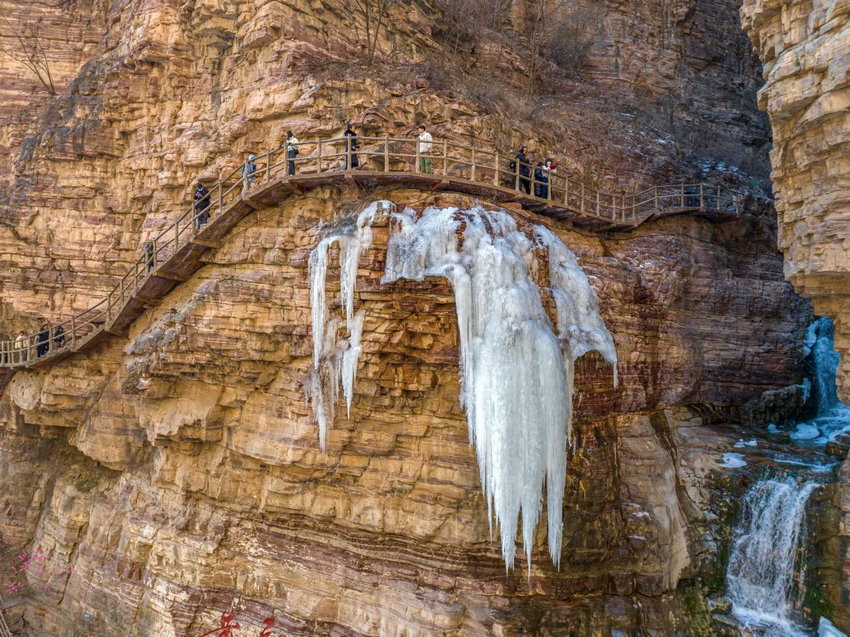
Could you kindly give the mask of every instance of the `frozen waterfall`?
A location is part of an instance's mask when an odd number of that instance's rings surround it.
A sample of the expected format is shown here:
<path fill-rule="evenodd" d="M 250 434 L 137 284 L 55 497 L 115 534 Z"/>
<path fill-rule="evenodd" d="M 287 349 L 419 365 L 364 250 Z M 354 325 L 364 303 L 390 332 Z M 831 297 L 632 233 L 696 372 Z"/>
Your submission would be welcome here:
<path fill-rule="evenodd" d="M 490 522 L 497 521 L 507 571 L 514 565 L 518 517 L 522 516 L 523 542 L 529 570 L 533 535 L 542 507 L 542 489 L 546 485 L 550 557 L 559 567 L 562 533 L 562 507 L 572 406 L 574 360 L 586 352 L 596 350 L 617 369 L 614 343 L 599 314 L 595 293 L 571 252 L 548 230 L 538 225 L 526 232 L 520 231 L 512 217 L 502 211 L 488 211 L 479 206 L 470 210 L 427 208 L 419 218 L 410 210 L 394 215 L 394 229 L 388 245 L 384 284 L 403 279 L 421 280 L 427 276 L 445 276 L 453 286 L 460 339 L 461 402 L 466 411 L 471 443 L 475 445 L 482 487 L 487 501 Z M 557 314 L 555 330 L 544 309 L 540 289 L 534 280 L 541 267 L 535 252 L 548 256 L 549 288 Z"/>
<path fill-rule="evenodd" d="M 823 445 L 836 436 L 850 428 L 850 408 L 838 399 L 836 385 L 836 371 L 840 361 L 840 355 L 834 349 L 834 330 L 832 322 L 826 317 L 819 317 L 808 328 L 805 346 L 807 355 L 811 360 L 814 371 L 812 398 L 815 402 L 817 410 L 813 420 L 797 424 L 796 428 L 790 435 L 791 439 L 799 442 L 806 441 L 810 444 Z"/>
<path fill-rule="evenodd" d="M 470 442 L 474 443 L 492 531 L 494 519 L 498 525 L 507 571 L 514 566 L 518 520 L 522 516 L 523 541 L 529 570 L 533 536 L 542 508 L 542 489 L 546 485 L 550 556 L 559 567 L 562 535 L 562 509 L 572 408 L 574 360 L 594 349 L 613 365 L 615 385 L 617 356 L 613 341 L 599 314 L 596 295 L 572 253 L 555 235 L 541 225 L 520 231 L 512 217 L 502 211 L 488 211 L 479 206 L 470 210 L 427 208 L 418 219 L 412 210 L 393 214 L 393 230 L 387 246 L 386 269 L 381 283 L 388 284 L 400 279 L 422 280 L 427 276 L 445 276 L 453 286 L 460 339 L 461 402 L 467 414 Z M 327 233 L 310 255 L 313 358 L 309 391 L 323 449 L 341 384 L 349 410 L 360 349 L 363 313 L 354 311 L 354 288 L 360 254 L 371 242 L 370 225 L 378 209 L 390 202 L 375 202 L 358 215 L 356 221 L 338 226 Z M 348 338 L 336 338 L 343 319 L 331 316 L 326 297 L 326 280 L 330 247 L 338 243 L 340 254 L 340 305 L 344 310 Z M 536 282 L 543 255 L 548 263 L 548 293 L 554 302 L 555 327 L 544 309 L 540 288 Z"/>
<path fill-rule="evenodd" d="M 331 228 L 310 255 L 310 292 L 313 338 L 313 355 L 308 392 L 319 428 L 320 446 L 325 450 L 327 431 L 333 422 L 339 387 L 342 386 L 347 408 L 350 412 L 353 389 L 361 347 L 360 343 L 364 317 L 363 311 L 354 313 L 354 294 L 360 254 L 371 245 L 371 224 L 378 210 L 394 210 L 394 205 L 387 201 L 377 201 L 369 205 L 354 219 L 349 219 Z M 330 248 L 335 244 L 339 246 L 340 290 L 339 303 L 344 309 L 347 338 L 337 339 L 341 320 L 330 316 L 326 294 L 326 280 Z"/>
<path fill-rule="evenodd" d="M 812 492 L 818 485 L 813 482 L 806 482 L 800 487 L 794 479 L 766 480 L 756 483 L 745 495 L 742 521 L 736 533 L 727 573 L 728 598 L 733 602 L 733 614 L 755 635 L 794 637 L 807 634 L 792 619 L 802 593 L 802 576 L 795 572 L 805 519 L 805 506 Z"/>

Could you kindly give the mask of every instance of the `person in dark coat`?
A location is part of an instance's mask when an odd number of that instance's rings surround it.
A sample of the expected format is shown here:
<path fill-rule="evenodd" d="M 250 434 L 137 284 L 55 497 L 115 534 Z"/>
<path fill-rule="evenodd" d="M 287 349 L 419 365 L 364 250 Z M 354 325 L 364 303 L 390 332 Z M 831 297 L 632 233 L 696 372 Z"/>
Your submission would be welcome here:
<path fill-rule="evenodd" d="M 525 194 L 531 194 L 531 187 L 530 170 L 531 166 L 529 158 L 526 154 L 528 146 L 522 145 L 515 156 L 515 160 L 518 166 L 519 178 L 518 190 L 527 192 Z"/>
<path fill-rule="evenodd" d="M 294 176 L 296 171 L 296 158 L 299 152 L 298 147 L 299 140 L 294 135 L 292 131 L 289 129 L 286 133 L 286 138 L 283 145 L 285 146 L 288 163 L 287 175 Z"/>
<path fill-rule="evenodd" d="M 209 191 L 199 180 L 193 195 L 193 199 L 195 202 L 195 230 L 198 231 L 209 219 L 209 208 L 211 201 Z"/>
<path fill-rule="evenodd" d="M 543 197 L 542 191 L 544 179 L 544 171 L 542 162 L 537 162 L 534 169 L 534 195 L 537 197 Z"/>
<path fill-rule="evenodd" d="M 38 357 L 46 355 L 49 350 L 49 325 L 45 323 L 41 327 L 38 336 L 36 352 Z"/>
<path fill-rule="evenodd" d="M 61 325 L 57 325 L 53 332 L 53 348 L 56 349 L 64 347 L 65 341 L 64 329 Z"/>
<path fill-rule="evenodd" d="M 347 149 L 346 168 L 350 170 L 359 166 L 359 161 L 356 152 L 358 148 L 357 134 L 353 127 L 353 124 L 348 124 L 344 133 L 347 143 Z M 349 156 L 350 158 L 350 166 L 348 160 Z"/>
<path fill-rule="evenodd" d="M 144 255 L 146 266 L 146 272 L 150 272 L 154 268 L 155 262 L 155 248 L 153 240 L 149 240 L 145 243 L 144 250 Z"/>

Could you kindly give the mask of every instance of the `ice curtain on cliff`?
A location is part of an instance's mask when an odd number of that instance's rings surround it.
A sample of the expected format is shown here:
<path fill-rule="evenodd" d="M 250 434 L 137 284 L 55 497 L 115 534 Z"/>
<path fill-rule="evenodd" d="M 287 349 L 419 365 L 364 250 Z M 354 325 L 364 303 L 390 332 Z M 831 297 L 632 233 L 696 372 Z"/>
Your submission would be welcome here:
<path fill-rule="evenodd" d="M 388 242 L 383 285 L 402 279 L 421 280 L 429 276 L 444 276 L 453 286 L 460 339 L 460 399 L 468 419 L 470 442 L 475 445 L 482 487 L 488 504 L 489 520 L 498 524 L 507 571 L 514 566 L 518 517 L 522 515 L 523 543 L 529 568 L 533 536 L 542 508 L 542 491 L 546 485 L 549 550 L 554 565 L 559 566 L 562 535 L 562 510 L 571 427 L 574 361 L 593 349 L 614 366 L 615 382 L 617 357 L 612 337 L 599 314 L 596 295 L 571 251 L 548 229 L 535 225 L 520 230 L 511 215 L 477 206 L 470 209 L 428 208 L 418 217 L 411 209 L 392 213 L 392 233 Z M 311 294 L 314 348 L 310 393 L 323 449 L 340 384 L 350 408 L 364 315 L 353 310 L 354 288 L 360 253 L 372 242 L 370 225 L 378 209 L 392 209 L 390 202 L 375 202 L 350 221 L 330 230 L 311 254 Z M 336 242 L 340 249 L 340 303 L 345 309 L 348 338 L 337 340 L 339 320 L 330 316 L 325 290 L 329 248 Z M 548 292 L 555 304 L 555 325 L 544 310 L 538 278 L 543 255 L 548 262 Z"/>

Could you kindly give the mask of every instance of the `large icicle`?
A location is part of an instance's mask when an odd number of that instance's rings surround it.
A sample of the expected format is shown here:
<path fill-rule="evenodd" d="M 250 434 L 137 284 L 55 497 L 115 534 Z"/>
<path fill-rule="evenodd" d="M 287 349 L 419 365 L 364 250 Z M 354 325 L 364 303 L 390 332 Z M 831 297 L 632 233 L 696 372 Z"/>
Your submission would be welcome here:
<path fill-rule="evenodd" d="M 369 205 L 357 216 L 335 226 L 327 233 L 310 255 L 310 291 L 313 338 L 313 358 L 308 391 L 319 428 L 320 446 L 325 450 L 327 433 L 333 422 L 339 386 L 342 386 L 349 414 L 360 351 L 364 312 L 354 312 L 354 296 L 359 259 L 363 251 L 371 245 L 371 224 L 378 210 L 394 210 L 393 203 L 386 201 L 377 201 Z M 336 243 L 339 247 L 340 295 L 339 303 L 345 310 L 345 324 L 350 337 L 340 340 L 336 339 L 340 321 L 331 317 L 326 296 L 326 280 L 330 248 Z"/>
<path fill-rule="evenodd" d="M 562 533 L 562 508 L 572 404 L 574 360 L 588 351 L 597 350 L 616 368 L 616 353 L 613 340 L 599 315 L 595 293 L 571 252 L 547 229 L 537 226 L 530 237 L 518 230 L 512 218 L 504 212 L 489 212 L 479 206 L 467 211 L 430 208 L 417 220 L 411 210 L 395 215 L 395 227 L 387 248 L 385 284 L 403 278 L 419 280 L 431 275 L 446 276 L 454 287 L 461 348 L 461 401 L 467 413 L 471 441 L 475 444 L 480 476 L 490 515 L 499 525 L 506 570 L 513 568 L 518 519 L 522 514 L 523 542 L 529 569 L 533 535 L 542 507 L 541 491 L 546 483 L 550 556 L 559 567 Z M 531 277 L 538 270 L 534 249 L 546 249 L 550 264 L 550 285 L 557 313 L 557 337 L 544 310 L 539 289 Z"/>

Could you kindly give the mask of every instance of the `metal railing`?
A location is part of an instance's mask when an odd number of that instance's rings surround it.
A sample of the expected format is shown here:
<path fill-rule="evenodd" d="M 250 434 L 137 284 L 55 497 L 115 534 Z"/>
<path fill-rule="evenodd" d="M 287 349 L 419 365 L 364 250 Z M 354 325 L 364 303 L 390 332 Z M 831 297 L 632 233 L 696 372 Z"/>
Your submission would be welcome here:
<path fill-rule="evenodd" d="M 624 227 L 633 226 L 651 216 L 696 211 L 715 212 L 730 216 L 739 214 L 742 194 L 704 183 L 654 186 L 639 192 L 620 193 L 597 189 L 585 182 L 550 170 L 535 174 L 535 166 L 517 161 L 514 155 L 436 139 L 427 147 L 415 137 L 401 138 L 357 136 L 356 146 L 346 137 L 286 144 L 257 156 L 250 167 L 247 161 L 217 179 L 200 201 L 195 201 L 172 223 L 142 246 L 140 254 L 103 300 L 62 322 L 46 325 L 37 332 L 0 341 L 0 368 L 26 367 L 47 358 L 78 350 L 100 333 L 108 330 L 130 301 L 144 302 L 153 300 L 137 298 L 138 291 L 152 275 L 168 278 L 169 259 L 190 244 L 205 245 L 197 236 L 221 218 L 223 213 L 238 202 L 249 201 L 267 185 L 284 182 L 320 184 L 335 177 L 392 175 L 394 179 L 408 179 L 411 184 L 433 181 L 444 184 L 444 189 L 489 194 L 496 199 L 512 198 L 533 209 L 560 211 L 573 216 L 595 219 Z"/>

